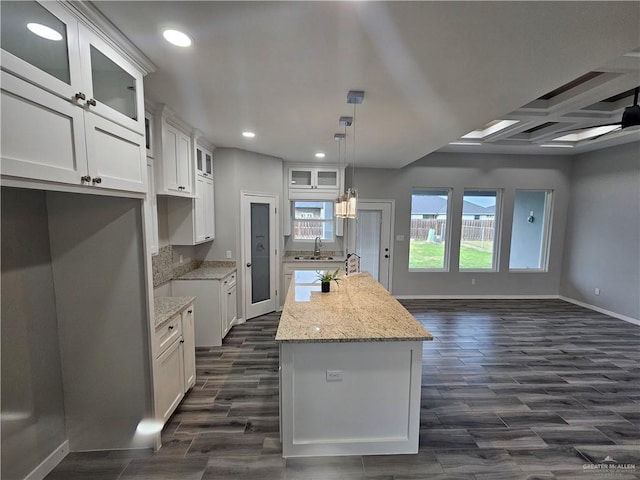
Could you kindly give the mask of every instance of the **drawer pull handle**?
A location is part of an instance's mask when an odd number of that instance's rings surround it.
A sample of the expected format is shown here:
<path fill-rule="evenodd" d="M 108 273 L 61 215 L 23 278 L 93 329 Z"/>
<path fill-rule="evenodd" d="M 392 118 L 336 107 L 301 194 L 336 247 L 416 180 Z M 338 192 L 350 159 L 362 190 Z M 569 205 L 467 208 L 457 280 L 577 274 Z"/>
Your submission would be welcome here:
<path fill-rule="evenodd" d="M 185 343 L 184 339 L 179 342 L 182 344 L 184 344 Z"/>
<path fill-rule="evenodd" d="M 83 92 L 79 92 L 75 94 L 75 99 L 78 100 L 86 100 L 86 96 Z"/>
<path fill-rule="evenodd" d="M 88 175 L 83 175 L 85 176 L 81 176 L 81 181 L 84 182 L 89 182 L 91 181 L 91 177 Z"/>
<path fill-rule="evenodd" d="M 193 313 L 193 310 L 188 310 L 187 314 L 188 313 L 190 314 Z"/>
<path fill-rule="evenodd" d="M 96 177 L 91 181 L 95 184 L 100 184 L 102 181 L 101 177 Z"/>
<path fill-rule="evenodd" d="M 86 105 L 90 106 L 94 106 L 95 107 L 97 105 L 96 100 L 92 98 L 86 101 Z"/>
<path fill-rule="evenodd" d="M 175 327 L 172 325 L 171 325 L 167 328 L 170 330 L 171 330 Z"/>

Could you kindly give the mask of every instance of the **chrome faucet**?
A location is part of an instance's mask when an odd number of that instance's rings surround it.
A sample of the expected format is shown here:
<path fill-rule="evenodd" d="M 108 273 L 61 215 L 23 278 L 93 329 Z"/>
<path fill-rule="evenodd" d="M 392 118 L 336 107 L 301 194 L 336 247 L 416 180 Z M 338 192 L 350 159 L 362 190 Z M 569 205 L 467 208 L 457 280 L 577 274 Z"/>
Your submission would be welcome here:
<path fill-rule="evenodd" d="M 314 251 L 313 255 L 316 256 L 320 256 L 321 251 L 320 250 L 321 246 L 322 248 L 322 242 L 319 236 L 317 236 L 314 241 Z"/>

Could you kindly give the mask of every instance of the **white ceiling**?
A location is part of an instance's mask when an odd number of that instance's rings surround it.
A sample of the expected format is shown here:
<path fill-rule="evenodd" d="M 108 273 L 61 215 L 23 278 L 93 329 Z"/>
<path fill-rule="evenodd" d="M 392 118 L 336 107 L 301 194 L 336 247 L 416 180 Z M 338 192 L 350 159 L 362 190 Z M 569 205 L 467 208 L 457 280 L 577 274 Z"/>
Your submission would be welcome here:
<path fill-rule="evenodd" d="M 450 151 L 498 151 L 522 153 L 574 153 L 632 139 L 619 133 L 569 149 L 544 149 L 534 145 L 540 138 L 496 138 L 479 147 L 446 145 L 490 121 L 505 118 L 522 120 L 513 126 L 519 132 L 575 111 L 565 126 L 570 128 L 586 120 L 580 109 L 640 84 L 640 56 L 622 56 L 640 46 L 640 2 L 270 2 L 98 1 L 94 3 L 158 68 L 145 79 L 145 96 L 167 104 L 186 121 L 198 128 L 216 147 L 236 147 L 299 162 L 317 162 L 313 153 L 323 150 L 327 155 L 323 162 L 337 161 L 338 148 L 332 134 L 342 131 L 337 118 L 353 114 L 353 106 L 346 104 L 347 90 L 365 90 L 365 102 L 357 107 L 356 166 L 401 167 L 443 147 Z M 543 104 L 534 100 L 568 82 L 605 65 L 617 75 L 586 93 L 580 90 Z M 181 29 L 193 37 L 194 45 L 186 50 L 171 46 L 161 39 L 161 29 L 169 26 Z M 593 124 L 619 121 L 625 99 L 612 111 L 585 118 Z M 243 129 L 257 132 L 254 140 L 241 137 Z M 347 132 L 349 143 L 353 139 L 352 126 Z"/>

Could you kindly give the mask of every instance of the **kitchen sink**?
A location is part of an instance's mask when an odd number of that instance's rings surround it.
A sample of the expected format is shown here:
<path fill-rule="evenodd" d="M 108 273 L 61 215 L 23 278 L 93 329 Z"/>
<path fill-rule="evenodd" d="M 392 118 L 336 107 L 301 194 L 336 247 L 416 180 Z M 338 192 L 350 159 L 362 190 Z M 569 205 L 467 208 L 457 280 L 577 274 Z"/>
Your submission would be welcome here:
<path fill-rule="evenodd" d="M 334 260 L 334 257 L 330 256 L 296 256 L 295 255 L 294 260 L 303 260 L 308 261 L 306 260 L 315 261 L 319 261 Z"/>

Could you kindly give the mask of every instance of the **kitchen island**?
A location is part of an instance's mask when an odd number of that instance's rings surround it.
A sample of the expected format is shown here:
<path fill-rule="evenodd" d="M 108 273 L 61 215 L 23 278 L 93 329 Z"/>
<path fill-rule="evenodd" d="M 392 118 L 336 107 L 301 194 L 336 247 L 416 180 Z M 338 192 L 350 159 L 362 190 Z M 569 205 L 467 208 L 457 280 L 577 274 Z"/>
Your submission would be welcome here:
<path fill-rule="evenodd" d="M 417 453 L 418 445 L 422 360 L 422 342 L 434 338 L 396 299 L 368 274 L 364 273 L 342 277 L 339 286 L 332 282 L 330 293 L 320 293 L 320 286 L 308 272 L 295 272 L 285 303 L 276 336 L 280 346 L 280 407 L 281 437 L 284 457 L 336 455 L 361 455 Z"/>

